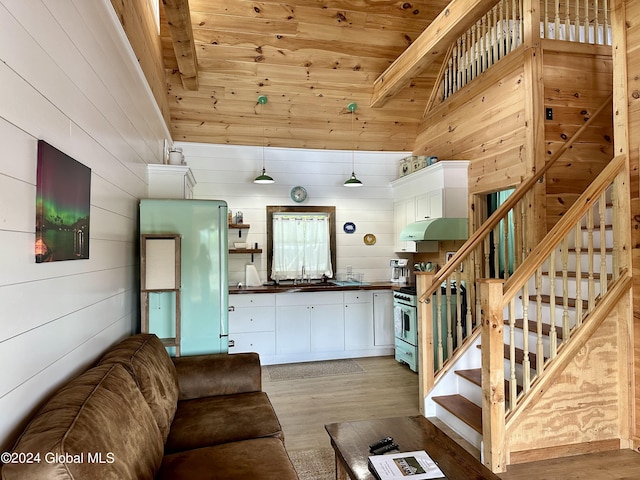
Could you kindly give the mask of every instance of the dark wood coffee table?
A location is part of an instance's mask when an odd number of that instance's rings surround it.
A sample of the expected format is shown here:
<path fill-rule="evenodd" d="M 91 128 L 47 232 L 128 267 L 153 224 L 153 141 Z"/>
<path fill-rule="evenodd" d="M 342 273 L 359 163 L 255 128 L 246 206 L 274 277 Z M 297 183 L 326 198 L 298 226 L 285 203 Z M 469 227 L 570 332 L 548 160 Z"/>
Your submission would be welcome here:
<path fill-rule="evenodd" d="M 471 480 L 476 479 L 501 480 L 472 455 L 452 440 L 427 419 L 421 416 L 414 417 L 402 417 L 329 424 L 324 426 L 329 435 L 335 453 L 336 473 L 336 480 L 375 480 L 375 476 L 368 470 L 369 445 L 387 436 L 393 437 L 395 443 L 399 445 L 399 451 L 408 451 L 425 450 L 438 465 L 449 480 Z"/>

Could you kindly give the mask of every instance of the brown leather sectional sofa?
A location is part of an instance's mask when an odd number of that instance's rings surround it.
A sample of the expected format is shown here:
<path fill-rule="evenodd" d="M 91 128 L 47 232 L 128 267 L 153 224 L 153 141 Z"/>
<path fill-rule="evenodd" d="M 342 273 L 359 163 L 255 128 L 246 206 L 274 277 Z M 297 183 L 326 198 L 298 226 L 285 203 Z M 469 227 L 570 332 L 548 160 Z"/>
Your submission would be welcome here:
<path fill-rule="evenodd" d="M 225 354 L 170 358 L 157 336 L 141 334 L 128 337 L 108 351 L 97 364 L 58 390 L 32 420 L 21 435 L 12 451 L 18 461 L 2 466 L 2 480 L 74 479 L 106 479 L 121 480 L 136 479 L 189 480 L 212 479 L 236 480 L 261 479 L 276 480 L 299 479 L 284 447 L 281 426 L 266 394 L 261 391 L 261 370 L 258 354 Z"/>

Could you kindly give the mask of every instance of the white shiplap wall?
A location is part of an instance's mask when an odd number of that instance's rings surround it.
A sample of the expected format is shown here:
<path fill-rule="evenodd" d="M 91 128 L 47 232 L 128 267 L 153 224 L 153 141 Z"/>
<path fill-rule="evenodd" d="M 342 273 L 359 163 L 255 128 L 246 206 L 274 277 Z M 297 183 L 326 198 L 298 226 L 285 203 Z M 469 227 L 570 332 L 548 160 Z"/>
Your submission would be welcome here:
<path fill-rule="evenodd" d="M 146 164 L 162 160 L 163 139 L 170 137 L 109 0 L 0 0 L 0 142 L 3 146 L 0 160 L 0 364 L 4 366 L 0 381 L 0 451 L 10 447 L 18 430 L 54 388 L 97 359 L 108 346 L 136 329 L 138 319 L 137 200 L 147 195 Z M 92 169 L 90 259 L 35 265 L 34 249 L 37 139 L 44 140 Z"/>
<path fill-rule="evenodd" d="M 337 272 L 344 272 L 350 264 L 355 272 L 363 272 L 365 281 L 385 281 L 389 279 L 389 258 L 395 258 L 393 232 L 393 202 L 390 182 L 397 178 L 399 160 L 409 154 L 405 152 L 355 152 L 355 173 L 365 186 L 357 188 L 346 188 L 342 185 L 352 172 L 352 152 L 345 151 L 266 148 L 264 153 L 267 173 L 275 179 L 275 184 L 257 185 L 251 182 L 260 173 L 262 164 L 262 147 L 199 144 L 182 142 L 175 144 L 183 148 L 186 163 L 190 166 L 195 178 L 194 198 L 226 200 L 234 215 L 239 210 L 243 212 L 244 222 L 252 225 L 246 237 L 243 229 L 243 240 L 252 245 L 257 242 L 265 253 L 255 256 L 255 264 L 262 281 L 266 279 L 266 205 L 298 205 L 290 199 L 290 189 L 299 184 L 307 190 L 308 198 L 302 205 L 334 205 L 336 209 Z M 229 255 L 229 280 L 231 285 L 245 281 L 245 266 L 251 260 L 249 255 Z M 378 238 L 374 246 L 365 245 L 363 239 L 366 233 L 372 233 Z M 345 234 L 343 228 L 344 222 L 353 222 L 356 226 L 355 234 Z M 238 241 L 238 231 L 231 231 L 229 242 Z"/>

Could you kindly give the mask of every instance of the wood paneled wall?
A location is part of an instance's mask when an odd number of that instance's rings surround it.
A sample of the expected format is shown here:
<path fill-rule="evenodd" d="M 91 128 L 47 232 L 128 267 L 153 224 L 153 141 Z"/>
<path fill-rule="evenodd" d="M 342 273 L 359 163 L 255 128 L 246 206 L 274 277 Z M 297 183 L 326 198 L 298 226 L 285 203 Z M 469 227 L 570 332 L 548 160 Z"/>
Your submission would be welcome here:
<path fill-rule="evenodd" d="M 0 140 L 9 154 L 0 155 L 0 336 L 0 363 L 4 368 L 0 381 L 0 451 L 7 451 L 31 415 L 55 388 L 93 362 L 110 345 L 136 328 L 138 319 L 137 203 L 146 193 L 146 163 L 161 161 L 162 142 L 169 134 L 139 73 L 139 68 L 121 31 L 108 1 L 70 0 L 62 3 L 37 0 L 22 2 L 0 0 Z M 90 259 L 38 264 L 34 263 L 37 140 L 42 139 L 91 168 L 91 213 Z"/>
<path fill-rule="evenodd" d="M 165 69 L 160 36 L 150 3 L 146 1 L 111 0 L 112 5 L 125 32 L 142 70 L 155 100 L 168 128 L 170 128 L 170 115 L 165 75 Z"/>
<path fill-rule="evenodd" d="M 469 191 L 471 195 L 496 191 L 517 185 L 525 175 L 525 89 L 523 65 L 523 47 L 511 54 L 440 105 L 431 110 L 424 119 L 416 140 L 414 155 L 435 155 L 442 159 L 470 160 L 469 173 Z"/>
<path fill-rule="evenodd" d="M 502 60 L 469 85 L 435 108 L 427 115 L 419 132 L 413 154 L 434 155 L 443 158 L 470 160 L 469 175 L 470 194 L 482 194 L 517 186 L 523 178 L 529 175 L 526 151 L 537 146 L 528 144 L 525 128 L 527 87 L 534 80 L 527 77 L 524 65 L 527 51 L 521 47 Z M 543 54 L 532 60 L 542 62 L 544 89 L 544 107 L 552 108 L 553 119 L 544 121 L 545 141 L 544 157 L 548 158 L 569 139 L 612 92 L 612 70 L 611 49 L 607 47 L 595 48 L 565 42 L 545 41 Z M 544 186 L 538 192 L 542 218 L 546 218 L 546 225 L 541 224 L 540 236 L 547 232 L 613 156 L 613 135 L 612 112 L 611 108 L 601 114 L 596 123 L 585 132 L 582 138 L 559 160 L 546 177 Z M 546 112 L 535 109 L 534 114 L 544 118 Z"/>
<path fill-rule="evenodd" d="M 544 107 L 552 109 L 553 120 L 545 120 L 545 155 L 547 159 L 565 143 L 606 99 L 612 93 L 613 77 L 613 64 L 609 47 L 602 47 L 602 54 L 580 53 L 581 45 L 568 45 L 575 50 L 568 49 L 560 42 L 546 41 L 544 45 Z M 613 105 L 604 110 L 595 121 L 549 171 L 545 178 L 546 192 L 547 229 L 551 228 L 568 209 L 589 184 L 613 157 Z"/>

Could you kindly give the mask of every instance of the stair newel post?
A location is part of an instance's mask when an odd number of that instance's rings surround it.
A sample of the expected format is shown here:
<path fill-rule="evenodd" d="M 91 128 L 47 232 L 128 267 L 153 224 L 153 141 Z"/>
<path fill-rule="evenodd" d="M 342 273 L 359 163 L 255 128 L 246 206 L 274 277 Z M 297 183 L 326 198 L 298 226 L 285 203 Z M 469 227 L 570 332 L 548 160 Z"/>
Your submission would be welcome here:
<path fill-rule="evenodd" d="M 504 357 L 504 323 L 502 302 L 504 281 L 500 279 L 479 279 L 482 313 L 482 329 L 481 334 L 482 354 L 482 397 L 483 461 L 486 466 L 494 472 L 502 472 L 506 470 L 505 426 Z"/>
<path fill-rule="evenodd" d="M 431 300 L 429 299 L 423 302 L 418 302 L 418 353 L 419 395 L 419 409 L 421 414 L 425 415 L 425 398 L 429 391 L 433 388 L 434 382 L 434 371 L 435 371 L 434 358 L 433 306 Z M 416 272 L 416 279 L 417 295 L 419 299 L 431 286 L 435 276 L 435 272 Z"/>
<path fill-rule="evenodd" d="M 616 177 L 613 183 L 613 190 L 612 194 L 613 206 L 613 239 L 612 282 L 619 278 L 621 269 L 627 269 L 631 272 L 631 250 L 630 246 L 631 234 L 631 224 L 628 220 L 625 213 L 630 211 L 629 174 L 629 161 L 628 156 L 625 159 L 625 167 Z"/>

